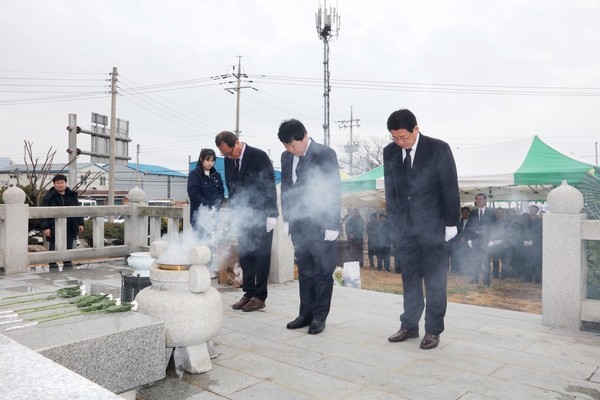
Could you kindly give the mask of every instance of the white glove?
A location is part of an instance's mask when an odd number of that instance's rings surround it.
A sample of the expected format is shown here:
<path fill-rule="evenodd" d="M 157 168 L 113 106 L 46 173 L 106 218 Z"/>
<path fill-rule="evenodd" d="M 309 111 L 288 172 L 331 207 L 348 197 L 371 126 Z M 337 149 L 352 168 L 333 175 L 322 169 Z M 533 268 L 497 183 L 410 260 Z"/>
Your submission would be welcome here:
<path fill-rule="evenodd" d="M 502 243 L 502 240 L 494 240 L 494 244 L 497 245 L 502 245 L 503 241 Z"/>
<path fill-rule="evenodd" d="M 448 241 L 455 237 L 457 234 L 457 227 L 453 226 L 446 226 L 445 231 L 445 241 Z"/>
<path fill-rule="evenodd" d="M 333 241 L 337 239 L 339 233 L 337 232 L 339 231 L 327 230 L 325 232 L 325 240 L 328 241 Z"/>
<path fill-rule="evenodd" d="M 214 214 L 216 212 L 216 208 L 215 207 L 211 207 L 208 212 L 209 212 L 210 215 Z"/>
<path fill-rule="evenodd" d="M 472 240 L 468 240 L 467 243 L 470 248 L 474 247 L 472 245 Z"/>
<path fill-rule="evenodd" d="M 267 216 L 266 225 L 266 230 L 267 232 L 271 232 L 273 230 L 276 225 L 276 218 L 268 217 Z"/>
<path fill-rule="evenodd" d="M 494 241 L 490 241 L 488 244 L 488 247 L 490 247 L 494 246 Z"/>
<path fill-rule="evenodd" d="M 289 222 L 284 222 L 283 225 L 283 232 L 285 236 L 291 237 L 290 233 L 289 232 Z"/>

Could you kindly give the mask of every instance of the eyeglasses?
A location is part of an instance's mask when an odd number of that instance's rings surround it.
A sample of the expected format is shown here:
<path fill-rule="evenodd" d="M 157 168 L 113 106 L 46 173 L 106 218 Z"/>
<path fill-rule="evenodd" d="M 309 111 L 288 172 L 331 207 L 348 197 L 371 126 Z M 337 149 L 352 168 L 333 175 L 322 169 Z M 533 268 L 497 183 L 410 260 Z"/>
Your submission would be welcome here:
<path fill-rule="evenodd" d="M 235 149 L 236 148 L 232 148 L 231 151 L 225 153 L 221 152 L 220 155 L 228 158 L 231 157 L 232 157 L 233 153 Z"/>
<path fill-rule="evenodd" d="M 413 132 L 411 132 L 408 136 L 404 137 L 392 136 L 393 140 L 397 142 L 403 142 L 409 139 Z"/>

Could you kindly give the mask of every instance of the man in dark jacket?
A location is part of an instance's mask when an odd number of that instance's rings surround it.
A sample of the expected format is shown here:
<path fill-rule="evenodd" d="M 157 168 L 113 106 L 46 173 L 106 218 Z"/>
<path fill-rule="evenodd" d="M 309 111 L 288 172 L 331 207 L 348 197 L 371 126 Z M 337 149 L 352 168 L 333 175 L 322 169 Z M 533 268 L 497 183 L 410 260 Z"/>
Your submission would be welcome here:
<path fill-rule="evenodd" d="M 71 190 L 67 185 L 67 177 L 62 174 L 58 174 L 52 179 L 54 186 L 46 194 L 42 200 L 41 207 L 70 206 L 79 206 L 77 192 Z M 69 217 L 67 220 L 67 249 L 73 249 L 76 238 L 78 234 L 83 232 L 83 228 L 84 222 L 83 217 Z M 49 251 L 55 251 L 55 218 L 46 218 L 41 220 L 40 226 L 43 233 L 49 243 Z M 64 267 L 72 267 L 72 261 L 64 261 Z M 54 261 L 49 264 L 51 269 L 59 267 Z"/>
<path fill-rule="evenodd" d="M 376 213 L 372 213 L 366 225 L 367 240 L 369 265 L 372 270 L 376 267 L 374 261 L 373 257 L 375 254 L 377 240 L 377 227 L 378 221 Z M 397 268 L 395 272 L 399 273 L 399 268 Z"/>
<path fill-rule="evenodd" d="M 491 280 L 490 271 L 491 251 L 494 244 L 491 237 L 496 221 L 496 216 L 495 211 L 486 207 L 487 197 L 484 193 L 478 193 L 475 199 L 476 208 L 472 210 L 465 229 L 469 239 L 468 244 L 473 250 L 473 259 L 474 259 L 471 284 L 478 284 L 483 269 L 483 284 L 490 287 Z"/>
<path fill-rule="evenodd" d="M 530 205 L 529 210 L 529 215 L 525 214 L 522 215 L 521 235 L 519 243 L 521 254 L 522 265 L 524 278 L 523 282 L 532 282 L 534 275 L 536 283 L 541 283 L 542 279 L 542 219 L 538 216 L 539 212 L 539 208 L 535 205 Z"/>
<path fill-rule="evenodd" d="M 244 295 L 238 302 L 232 305 L 232 309 L 252 312 L 264 308 L 267 295 L 267 286 L 270 268 L 273 232 L 279 212 L 277 206 L 277 197 L 273 166 L 269 157 L 265 152 L 239 141 L 238 137 L 232 132 L 225 131 L 218 134 L 215 139 L 215 144 L 225 158 L 225 179 L 228 190 L 230 226 L 234 227 L 237 231 L 238 245 L 240 264 L 243 272 L 243 287 Z"/>
<path fill-rule="evenodd" d="M 375 254 L 377 257 L 377 271 L 385 270 L 385 272 L 390 272 L 390 250 L 392 242 L 390 235 L 392 228 L 391 224 L 386 220 L 386 216 L 383 212 L 379 214 L 377 223 L 375 225 L 375 235 L 376 239 L 375 250 Z"/>
<path fill-rule="evenodd" d="M 295 256 L 298 264 L 300 304 L 298 317 L 286 325 L 288 329 L 296 329 L 309 326 L 308 334 L 320 334 L 325 328 L 330 308 L 333 289 L 333 276 L 336 266 L 337 240 L 340 224 L 341 198 L 341 186 L 338 161 L 335 152 L 330 148 L 315 142 L 308 135 L 305 127 L 300 121 L 292 119 L 283 122 L 278 129 L 278 137 L 286 149 L 281 156 L 282 179 L 281 184 L 281 203 L 284 225 L 284 233 L 290 234 L 295 248 Z"/>
<path fill-rule="evenodd" d="M 362 217 L 358 208 L 353 208 L 350 219 L 346 223 L 346 233 L 347 237 L 351 244 L 351 256 L 353 261 L 358 261 L 361 268 L 363 265 L 363 243 L 364 225 L 364 221 Z"/>
<path fill-rule="evenodd" d="M 419 336 L 419 321 L 425 308 L 425 335 L 419 346 L 423 349 L 432 349 L 438 346 L 441 334 L 444 329 L 444 318 L 447 306 L 446 290 L 448 261 L 448 241 L 456 235 L 459 217 L 460 200 L 456 167 L 451 149 L 447 143 L 420 133 L 414 113 L 404 109 L 393 112 L 388 119 L 387 126 L 394 142 L 385 147 L 383 152 L 386 207 L 388 218 L 394 228 L 391 234 L 396 251 L 395 258 L 396 268 L 401 267 L 404 292 L 404 312 L 400 317 L 401 329 L 389 338 L 389 342 L 401 342 Z M 424 299 L 423 284 L 427 295 L 426 304 Z"/>

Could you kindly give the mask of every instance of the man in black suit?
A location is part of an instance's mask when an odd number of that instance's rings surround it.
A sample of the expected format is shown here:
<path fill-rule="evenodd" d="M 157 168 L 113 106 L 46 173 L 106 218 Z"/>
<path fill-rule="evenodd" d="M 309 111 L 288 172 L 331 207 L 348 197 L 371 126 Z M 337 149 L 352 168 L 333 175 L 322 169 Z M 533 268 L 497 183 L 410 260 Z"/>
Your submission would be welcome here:
<path fill-rule="evenodd" d="M 384 148 L 384 178 L 386 203 L 388 218 L 394 228 L 392 232 L 393 242 L 397 246 L 396 261 L 401 267 L 404 291 L 404 311 L 400 317 L 401 329 L 387 339 L 391 342 L 400 342 L 419 336 L 419 322 L 425 307 L 425 335 L 419 346 L 423 349 L 432 349 L 438 346 L 441 334 L 444 329 L 444 318 L 447 306 L 446 291 L 448 264 L 448 241 L 456 235 L 459 222 L 458 212 L 460 203 L 456 167 L 450 147 L 443 141 L 420 134 L 415 115 L 408 110 L 402 109 L 392 113 L 388 119 L 387 127 L 394 141 Z M 423 296 L 423 281 L 427 295 L 426 308 Z"/>
<path fill-rule="evenodd" d="M 461 207 L 461 216 L 457 234 L 449 243 L 449 251 L 451 259 L 451 274 L 462 274 L 471 272 L 470 266 L 472 262 L 472 256 L 471 258 L 472 249 L 467 245 L 468 238 L 465 229 L 467 223 L 470 215 L 470 207 Z"/>
<path fill-rule="evenodd" d="M 472 280 L 469 284 L 478 284 L 481 271 L 483 267 L 483 281 L 484 285 L 489 286 L 491 282 L 490 275 L 490 271 L 491 251 L 494 244 L 492 235 L 496 220 L 496 216 L 495 211 L 486 207 L 487 196 L 483 193 L 478 193 L 475 198 L 476 207 L 471 213 L 465 229 L 467 233 L 469 246 L 473 248 L 473 261 Z"/>
<path fill-rule="evenodd" d="M 299 315 L 295 320 L 287 324 L 287 329 L 296 329 L 309 326 L 308 334 L 319 334 L 325 329 L 326 321 L 330 308 L 333 286 L 333 275 L 336 265 L 337 239 L 341 221 L 341 185 L 337 157 L 333 150 L 310 139 L 304 126 L 300 121 L 292 119 L 283 122 L 279 128 L 278 137 L 286 149 L 281 156 L 282 179 L 281 186 L 281 202 L 284 224 L 284 233 L 291 235 L 298 267 L 300 300 Z"/>
<path fill-rule="evenodd" d="M 236 310 L 242 309 L 247 312 L 256 311 L 265 307 L 265 301 L 267 297 L 267 285 L 270 268 L 273 231 L 279 214 L 277 206 L 277 196 L 273 169 L 271 161 L 265 152 L 239 141 L 237 136 L 233 132 L 223 131 L 216 136 L 215 142 L 224 158 L 226 184 L 228 189 L 230 226 L 234 227 L 237 232 L 239 257 L 243 275 L 243 283 L 242 288 L 245 293 L 241 300 L 231 306 Z"/>

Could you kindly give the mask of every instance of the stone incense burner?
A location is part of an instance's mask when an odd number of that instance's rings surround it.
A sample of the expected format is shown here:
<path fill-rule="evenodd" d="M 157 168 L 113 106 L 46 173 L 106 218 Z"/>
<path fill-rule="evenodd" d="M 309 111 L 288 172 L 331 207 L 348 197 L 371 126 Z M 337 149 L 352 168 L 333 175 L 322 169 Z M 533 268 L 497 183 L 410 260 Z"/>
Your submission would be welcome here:
<path fill-rule="evenodd" d="M 175 366 L 189 373 L 194 374 L 210 371 L 212 367 L 207 343 L 221 328 L 223 315 L 221 295 L 216 289 L 212 288 L 210 274 L 206 266 L 211 257 L 210 250 L 202 245 L 189 250 L 189 266 L 163 264 L 161 265 L 154 263 L 150 270 L 150 279 L 152 286 L 145 288 L 136 297 L 140 312 L 165 322 L 166 364 L 174 352 Z M 168 242 L 159 241 L 151 244 L 149 254 L 158 259 L 161 253 L 169 247 Z"/>

